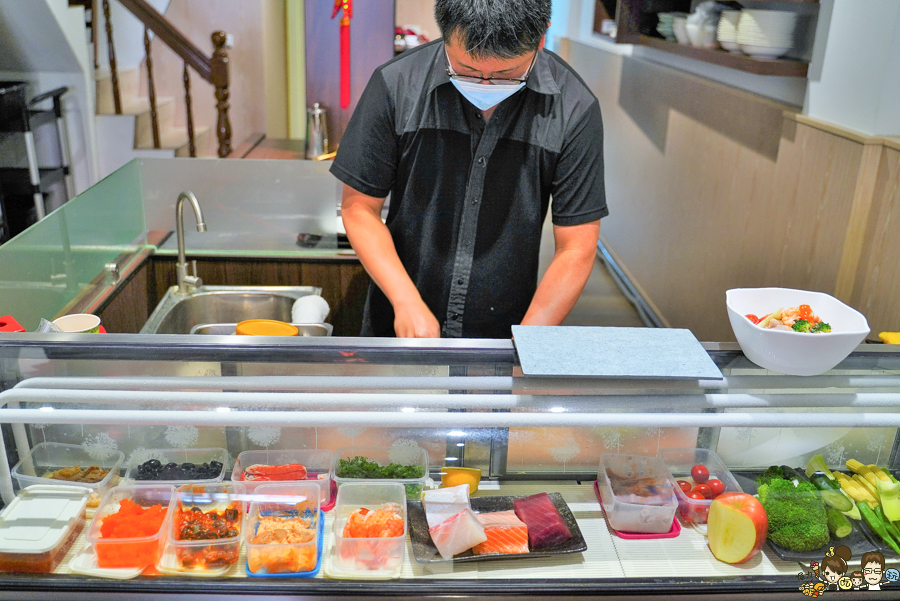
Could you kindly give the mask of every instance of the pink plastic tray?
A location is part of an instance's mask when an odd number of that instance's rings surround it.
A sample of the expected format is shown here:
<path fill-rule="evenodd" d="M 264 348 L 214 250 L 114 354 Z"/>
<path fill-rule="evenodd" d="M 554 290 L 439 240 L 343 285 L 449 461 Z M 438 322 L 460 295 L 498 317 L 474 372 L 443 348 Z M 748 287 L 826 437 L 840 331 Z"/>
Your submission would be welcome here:
<path fill-rule="evenodd" d="M 648 539 L 671 538 L 679 536 L 681 529 L 677 516 L 673 520 L 672 528 L 668 532 L 659 534 L 625 532 L 616 530 L 611 528 L 614 533 L 619 537 L 625 539 Z M 595 481 L 594 486 L 595 493 L 600 504 L 601 508 L 604 508 L 600 497 L 598 484 Z"/>

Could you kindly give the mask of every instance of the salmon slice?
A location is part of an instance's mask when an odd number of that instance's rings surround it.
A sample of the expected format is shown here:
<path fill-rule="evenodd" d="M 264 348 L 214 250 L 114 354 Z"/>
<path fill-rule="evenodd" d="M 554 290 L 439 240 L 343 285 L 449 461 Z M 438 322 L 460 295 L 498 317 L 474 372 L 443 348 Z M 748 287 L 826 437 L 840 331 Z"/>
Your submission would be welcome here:
<path fill-rule="evenodd" d="M 485 527 L 486 541 L 475 546 L 472 550 L 475 555 L 503 554 L 520 554 L 529 552 L 527 526 L 516 516 L 514 511 L 510 511 L 483 513 L 476 516 Z"/>
<path fill-rule="evenodd" d="M 244 480 L 251 481 L 287 481 L 302 480 L 306 478 L 307 472 L 305 466 L 298 464 L 272 465 L 255 464 L 246 468 L 244 472 Z"/>

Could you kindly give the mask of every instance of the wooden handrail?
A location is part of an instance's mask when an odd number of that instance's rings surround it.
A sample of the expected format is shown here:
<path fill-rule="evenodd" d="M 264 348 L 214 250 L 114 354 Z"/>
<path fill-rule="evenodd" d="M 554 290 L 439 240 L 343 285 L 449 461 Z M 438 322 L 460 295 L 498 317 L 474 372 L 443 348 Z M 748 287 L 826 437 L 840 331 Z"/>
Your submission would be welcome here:
<path fill-rule="evenodd" d="M 205 80 L 212 83 L 212 59 L 207 57 L 160 13 L 145 0 L 117 0 L 128 10 L 191 67 Z"/>
<path fill-rule="evenodd" d="M 223 158 L 231 153 L 231 127 L 229 115 L 229 60 L 227 50 L 227 34 L 222 31 L 215 31 L 211 37 L 215 49 L 212 57 L 207 57 L 160 13 L 145 0 L 117 0 L 143 24 L 146 29 L 152 32 L 184 61 L 185 69 L 184 77 L 188 118 L 189 140 L 191 156 L 196 156 L 196 151 L 193 139 L 193 129 L 189 83 L 187 67 L 191 67 L 206 81 L 214 86 L 218 116 L 216 130 L 218 141 L 218 156 Z M 117 113 L 121 112 L 119 97 L 116 67 L 113 61 L 111 67 Z M 103 0 L 106 11 L 107 28 L 110 47 L 110 57 L 114 59 L 111 26 L 109 21 L 107 0 Z M 147 55 L 149 69 L 150 53 L 148 48 Z"/>

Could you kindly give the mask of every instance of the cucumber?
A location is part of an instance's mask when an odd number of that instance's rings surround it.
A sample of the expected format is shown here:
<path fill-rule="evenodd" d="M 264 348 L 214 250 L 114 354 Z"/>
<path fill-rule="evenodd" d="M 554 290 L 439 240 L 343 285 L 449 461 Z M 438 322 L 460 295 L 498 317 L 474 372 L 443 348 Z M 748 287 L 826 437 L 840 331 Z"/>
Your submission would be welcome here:
<path fill-rule="evenodd" d="M 853 503 L 838 491 L 830 490 L 820 490 L 821 497 L 825 504 L 841 512 L 847 511 L 851 511 L 853 507 Z"/>
<path fill-rule="evenodd" d="M 851 524 L 843 514 L 838 510 L 832 507 L 826 507 L 827 522 L 830 531 L 831 531 L 835 538 L 840 539 L 844 538 L 850 534 L 852 530 Z"/>
<path fill-rule="evenodd" d="M 841 487 L 838 481 L 830 479 L 822 472 L 816 472 L 808 478 L 819 490 L 834 490 L 839 491 Z"/>

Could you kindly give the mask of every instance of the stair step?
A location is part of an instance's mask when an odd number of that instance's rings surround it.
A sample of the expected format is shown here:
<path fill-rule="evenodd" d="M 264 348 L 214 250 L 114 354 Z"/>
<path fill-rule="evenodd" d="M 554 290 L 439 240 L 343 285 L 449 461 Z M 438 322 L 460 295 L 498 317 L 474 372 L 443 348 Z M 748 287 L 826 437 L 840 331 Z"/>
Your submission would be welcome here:
<path fill-rule="evenodd" d="M 172 150 L 176 151 L 176 156 L 189 156 L 187 129 L 179 127 L 169 129 L 160 133 L 160 149 Z M 195 143 L 198 156 L 204 156 L 207 143 L 208 135 L 210 131 L 210 127 L 200 127 L 195 129 Z M 150 150 L 154 149 L 152 142 L 144 141 L 135 147 L 139 150 Z"/>

